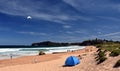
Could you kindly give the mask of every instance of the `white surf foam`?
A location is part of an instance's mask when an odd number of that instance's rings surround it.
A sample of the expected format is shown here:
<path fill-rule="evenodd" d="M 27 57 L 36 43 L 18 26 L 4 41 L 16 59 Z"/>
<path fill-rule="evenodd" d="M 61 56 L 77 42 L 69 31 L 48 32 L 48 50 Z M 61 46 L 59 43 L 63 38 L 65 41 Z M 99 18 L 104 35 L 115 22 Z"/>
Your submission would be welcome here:
<path fill-rule="evenodd" d="M 16 49 L 12 48 L 2 48 L 1 47 L 0 52 L 8 52 L 15 51 L 19 51 L 21 49 L 15 48 Z"/>
<path fill-rule="evenodd" d="M 46 53 L 60 52 L 67 52 L 68 50 L 73 51 L 71 50 L 76 50 L 86 48 L 83 46 L 65 46 L 63 47 L 44 47 L 30 48 L 0 48 L 0 59 L 5 58 L 9 58 L 9 57 L 11 53 L 14 57 L 23 56 L 36 55 L 38 55 L 39 51 L 42 50 Z"/>

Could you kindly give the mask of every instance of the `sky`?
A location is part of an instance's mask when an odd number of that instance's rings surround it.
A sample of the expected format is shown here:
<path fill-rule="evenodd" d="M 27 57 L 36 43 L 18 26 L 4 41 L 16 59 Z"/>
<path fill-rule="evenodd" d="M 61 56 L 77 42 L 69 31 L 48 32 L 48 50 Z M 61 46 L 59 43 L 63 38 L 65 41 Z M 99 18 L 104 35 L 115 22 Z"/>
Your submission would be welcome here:
<path fill-rule="evenodd" d="M 0 45 L 30 45 L 31 43 L 45 41 L 64 42 L 80 42 L 89 39 L 99 38 L 103 39 L 116 40 L 120 41 L 120 0 L 23 0 L 0 0 Z M 26 18 L 29 17 L 31 18 Z"/>

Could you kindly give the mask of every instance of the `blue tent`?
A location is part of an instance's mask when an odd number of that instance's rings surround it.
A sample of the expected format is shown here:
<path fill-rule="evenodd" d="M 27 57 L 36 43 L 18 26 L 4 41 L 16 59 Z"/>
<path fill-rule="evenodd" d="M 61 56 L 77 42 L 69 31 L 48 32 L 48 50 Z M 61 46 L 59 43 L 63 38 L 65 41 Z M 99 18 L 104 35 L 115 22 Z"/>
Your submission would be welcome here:
<path fill-rule="evenodd" d="M 75 56 L 71 56 L 67 58 L 65 62 L 65 65 L 68 66 L 74 66 L 80 63 L 80 60 Z"/>

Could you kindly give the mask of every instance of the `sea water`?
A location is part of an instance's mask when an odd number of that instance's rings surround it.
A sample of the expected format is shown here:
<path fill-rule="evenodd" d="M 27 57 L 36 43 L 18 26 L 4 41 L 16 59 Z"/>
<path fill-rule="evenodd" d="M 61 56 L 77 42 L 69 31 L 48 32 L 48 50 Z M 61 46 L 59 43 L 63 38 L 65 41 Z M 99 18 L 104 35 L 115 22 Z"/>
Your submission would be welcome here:
<path fill-rule="evenodd" d="M 65 46 L 63 47 L 40 47 L 26 48 L 0 48 L 0 60 L 3 59 L 9 59 L 12 54 L 13 59 L 14 58 L 24 56 L 38 55 L 39 51 L 43 51 L 47 54 L 55 52 L 67 52 L 68 50 L 73 51 L 71 50 L 76 50 L 85 48 L 85 46 Z"/>

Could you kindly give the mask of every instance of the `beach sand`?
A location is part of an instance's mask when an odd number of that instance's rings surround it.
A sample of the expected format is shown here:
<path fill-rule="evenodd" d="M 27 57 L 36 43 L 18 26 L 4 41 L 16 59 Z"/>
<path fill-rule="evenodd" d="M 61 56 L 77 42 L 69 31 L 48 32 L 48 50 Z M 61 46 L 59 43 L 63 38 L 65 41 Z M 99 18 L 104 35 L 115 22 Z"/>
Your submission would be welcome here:
<path fill-rule="evenodd" d="M 9 59 L 4 60 L 0 60 L 0 71 L 120 71 L 120 68 L 113 68 L 113 66 L 115 63 L 120 57 L 120 56 L 112 58 L 107 59 L 105 62 L 98 65 L 96 64 L 95 57 L 96 52 L 97 48 L 93 46 L 87 46 L 86 48 L 72 52 L 62 53 L 54 54 L 50 54 L 38 56 L 31 56 L 16 58 L 11 60 Z M 77 65 L 72 67 L 64 67 L 64 65 L 65 61 L 68 56 L 72 56 L 70 55 L 79 56 L 79 55 L 83 58 L 80 60 L 80 64 Z"/>

